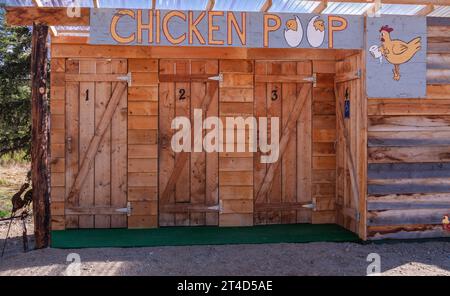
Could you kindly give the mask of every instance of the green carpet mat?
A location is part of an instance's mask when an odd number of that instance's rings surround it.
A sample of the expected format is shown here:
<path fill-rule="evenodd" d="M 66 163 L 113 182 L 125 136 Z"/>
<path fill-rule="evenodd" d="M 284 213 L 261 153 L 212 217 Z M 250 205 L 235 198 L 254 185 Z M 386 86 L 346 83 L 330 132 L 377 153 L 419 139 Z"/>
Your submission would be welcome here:
<path fill-rule="evenodd" d="M 51 244 L 53 248 L 86 248 L 109 247 L 142 247 L 165 246 L 208 245 L 241 244 L 289 243 L 324 242 L 355 242 L 360 240 L 356 235 L 339 226 L 330 224 L 322 225 L 298 224 L 276 225 L 245 227 L 169 227 L 153 229 L 93 229 L 52 231 Z"/>

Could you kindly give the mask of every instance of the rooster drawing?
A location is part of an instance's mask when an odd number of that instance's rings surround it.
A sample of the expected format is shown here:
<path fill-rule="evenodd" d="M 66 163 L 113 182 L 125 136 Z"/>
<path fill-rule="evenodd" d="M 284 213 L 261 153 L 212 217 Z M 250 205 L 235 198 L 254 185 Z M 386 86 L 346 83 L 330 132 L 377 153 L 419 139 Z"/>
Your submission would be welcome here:
<path fill-rule="evenodd" d="M 442 222 L 442 226 L 445 231 L 450 231 L 450 225 L 449 216 L 447 215 L 446 214 L 443 218 Z"/>
<path fill-rule="evenodd" d="M 393 77 L 394 81 L 399 81 L 401 76 L 400 73 L 400 65 L 405 63 L 412 59 L 415 55 L 421 48 L 421 37 L 414 38 L 414 39 L 408 42 L 403 41 L 398 39 L 391 39 L 391 33 L 395 30 L 386 25 L 380 29 L 381 37 L 381 45 L 379 50 L 389 63 L 394 64 Z"/>

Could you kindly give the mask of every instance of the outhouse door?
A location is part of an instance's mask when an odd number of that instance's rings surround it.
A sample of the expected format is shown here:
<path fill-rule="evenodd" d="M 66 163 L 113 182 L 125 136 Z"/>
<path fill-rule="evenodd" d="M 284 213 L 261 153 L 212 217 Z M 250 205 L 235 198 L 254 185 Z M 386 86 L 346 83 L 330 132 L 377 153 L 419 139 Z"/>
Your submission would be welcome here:
<path fill-rule="evenodd" d="M 207 153 L 202 149 L 200 153 L 195 148 L 194 130 L 195 120 L 201 120 L 213 116 L 218 116 L 219 103 L 218 64 L 218 60 L 160 60 L 159 71 L 159 210 L 159 226 L 218 225 L 219 206 L 218 195 L 218 152 Z M 172 120 L 181 117 L 186 118 L 191 124 L 191 140 L 190 147 L 192 152 L 175 152 L 172 146 L 172 136 L 179 131 L 179 125 L 172 129 Z M 194 118 L 196 114 L 200 114 L 202 118 Z M 202 135 L 206 134 L 209 130 L 202 130 Z M 203 125 L 203 121 L 197 124 Z M 182 140 L 179 144 L 185 144 Z"/>
<path fill-rule="evenodd" d="M 255 61 L 255 83 L 254 110 L 256 118 L 267 117 L 270 124 L 272 117 L 279 117 L 279 157 L 274 163 L 262 163 L 261 158 L 262 154 L 259 148 L 254 158 L 254 224 L 263 224 L 311 223 L 312 201 L 311 186 L 312 164 L 312 149 L 311 136 L 312 114 L 311 110 L 312 98 L 313 77 L 311 61 Z M 268 124 L 267 134 L 268 142 L 271 142 L 271 128 L 275 128 Z M 258 136 L 262 126 L 258 125 Z"/>
<path fill-rule="evenodd" d="M 66 203 L 65 207 L 66 221 L 66 228 L 127 228 L 127 84 L 125 80 L 127 76 L 127 60 L 117 59 L 97 59 L 93 60 L 79 59 L 66 59 L 65 83 L 66 139 Z"/>

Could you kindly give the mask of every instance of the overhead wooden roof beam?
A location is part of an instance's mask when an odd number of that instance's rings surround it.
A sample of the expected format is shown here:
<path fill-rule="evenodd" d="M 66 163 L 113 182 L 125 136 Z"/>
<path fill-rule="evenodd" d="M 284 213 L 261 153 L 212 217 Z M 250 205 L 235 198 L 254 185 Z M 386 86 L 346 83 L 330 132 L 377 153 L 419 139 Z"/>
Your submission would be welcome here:
<path fill-rule="evenodd" d="M 55 27 L 54 26 L 50 26 L 50 31 L 52 36 L 57 36 L 58 34 L 58 33 Z M 42 0 L 33 0 L 33 3 L 38 7 L 42 7 L 44 6 L 42 2 L 40 1 Z"/>
<path fill-rule="evenodd" d="M 81 17 L 69 17 L 67 14 L 67 7 L 20 7 L 6 6 L 6 20 L 7 24 L 15 26 L 29 26 L 34 23 L 43 24 L 50 26 L 90 26 L 90 8 L 81 8 Z M 382 3 L 411 4 L 427 5 L 426 10 L 421 12 L 424 13 L 428 11 L 431 12 L 431 8 L 438 5 L 450 6 L 450 0 L 382 0 Z M 272 0 L 267 0 L 263 6 L 261 11 L 268 11 L 272 4 Z M 338 2 L 361 3 L 362 0 L 340 0 Z M 367 0 L 366 3 L 374 3 L 374 0 Z M 319 6 L 324 6 L 324 1 Z"/>
<path fill-rule="evenodd" d="M 417 15 L 424 16 L 426 16 L 431 13 L 435 10 L 435 6 L 433 4 L 429 4 L 427 5 L 419 11 L 415 14 Z"/>
<path fill-rule="evenodd" d="M 319 14 L 323 12 L 328 6 L 328 0 L 322 0 L 318 6 L 313 10 L 313 13 Z"/>
<path fill-rule="evenodd" d="M 6 20 L 7 24 L 15 26 L 26 26 L 34 24 L 32 23 L 43 24 L 50 26 L 90 26 L 90 8 L 81 8 L 81 17 L 69 17 L 67 14 L 67 8 L 59 7 L 5 7 L 6 12 Z"/>
<path fill-rule="evenodd" d="M 377 14 L 381 8 L 381 3 L 377 2 L 379 3 L 375 3 L 367 9 L 364 13 L 365 16 L 373 16 L 377 15 Z"/>
<path fill-rule="evenodd" d="M 209 11 L 213 10 L 215 5 L 215 0 L 209 0 L 206 6 L 206 10 Z"/>
<path fill-rule="evenodd" d="M 260 10 L 262 12 L 268 12 L 272 5 L 272 0 L 266 0 L 264 4 L 262 6 Z"/>

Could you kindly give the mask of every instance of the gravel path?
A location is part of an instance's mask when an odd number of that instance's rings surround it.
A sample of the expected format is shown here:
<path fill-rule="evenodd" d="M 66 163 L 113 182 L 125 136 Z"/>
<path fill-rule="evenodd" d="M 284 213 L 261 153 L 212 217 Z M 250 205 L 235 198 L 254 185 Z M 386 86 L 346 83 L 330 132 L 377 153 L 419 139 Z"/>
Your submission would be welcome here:
<path fill-rule="evenodd" d="M 72 250 L 48 249 L 22 253 L 21 225 L 13 225 L 13 237 L 4 258 L 0 260 L 0 275 L 64 275 L 69 265 L 66 257 L 71 253 L 79 254 L 81 261 L 81 275 L 365 275 L 368 264 L 366 260 L 369 253 L 378 253 L 381 257 L 381 270 L 383 275 L 450 275 L 450 242 L 422 242 L 379 244 L 329 243 L 287 244 L 206 246 L 177 247 L 84 249 Z M 0 225 L 0 247 L 3 247 L 5 225 Z M 32 245 L 32 237 L 29 244 Z"/>

